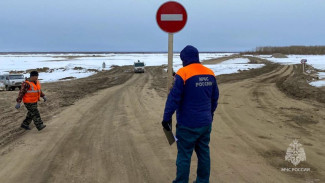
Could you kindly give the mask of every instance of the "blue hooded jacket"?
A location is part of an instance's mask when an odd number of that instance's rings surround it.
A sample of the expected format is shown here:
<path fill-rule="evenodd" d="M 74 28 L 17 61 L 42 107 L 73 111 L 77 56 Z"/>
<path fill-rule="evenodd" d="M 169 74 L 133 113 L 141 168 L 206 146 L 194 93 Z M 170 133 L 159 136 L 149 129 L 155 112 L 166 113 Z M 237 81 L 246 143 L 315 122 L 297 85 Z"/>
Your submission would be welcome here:
<path fill-rule="evenodd" d="M 180 57 L 183 62 L 183 67 L 179 70 L 175 76 L 175 83 L 168 96 L 166 103 L 163 120 L 167 121 L 171 120 L 173 114 L 176 110 L 177 123 L 188 127 L 195 128 L 206 126 L 211 124 L 213 120 L 213 114 L 216 109 L 219 96 L 219 92 L 216 79 L 213 71 L 202 65 L 199 60 L 199 54 L 198 50 L 194 47 L 189 45 L 184 48 L 180 53 Z"/>

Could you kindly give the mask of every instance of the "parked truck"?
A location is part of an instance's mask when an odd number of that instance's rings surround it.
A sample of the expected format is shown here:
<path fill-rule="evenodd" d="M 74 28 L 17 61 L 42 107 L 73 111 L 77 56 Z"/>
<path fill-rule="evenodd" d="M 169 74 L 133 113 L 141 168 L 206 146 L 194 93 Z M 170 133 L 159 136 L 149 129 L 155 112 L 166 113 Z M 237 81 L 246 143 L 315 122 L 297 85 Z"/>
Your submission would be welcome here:
<path fill-rule="evenodd" d="M 25 79 L 23 74 L 2 74 L 4 75 L 0 75 L 0 86 L 4 87 L 6 91 L 15 90 L 17 88 L 21 88 L 22 83 Z"/>
<path fill-rule="evenodd" d="M 144 73 L 145 71 L 145 66 L 144 62 L 140 62 L 140 60 L 138 60 L 138 61 L 134 63 L 134 72 L 137 73 Z"/>

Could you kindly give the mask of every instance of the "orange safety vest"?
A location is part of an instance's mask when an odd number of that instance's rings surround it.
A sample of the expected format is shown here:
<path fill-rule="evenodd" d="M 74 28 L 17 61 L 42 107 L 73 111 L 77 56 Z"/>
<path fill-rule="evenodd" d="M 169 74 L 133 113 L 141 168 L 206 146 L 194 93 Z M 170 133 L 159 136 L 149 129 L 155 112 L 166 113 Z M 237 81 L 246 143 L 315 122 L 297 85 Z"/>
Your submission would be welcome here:
<path fill-rule="evenodd" d="M 29 89 L 28 89 L 26 94 L 23 97 L 23 102 L 26 103 L 36 103 L 40 100 L 41 90 L 41 86 L 38 80 L 36 85 L 34 82 L 26 81 L 24 81 L 30 85 Z"/>

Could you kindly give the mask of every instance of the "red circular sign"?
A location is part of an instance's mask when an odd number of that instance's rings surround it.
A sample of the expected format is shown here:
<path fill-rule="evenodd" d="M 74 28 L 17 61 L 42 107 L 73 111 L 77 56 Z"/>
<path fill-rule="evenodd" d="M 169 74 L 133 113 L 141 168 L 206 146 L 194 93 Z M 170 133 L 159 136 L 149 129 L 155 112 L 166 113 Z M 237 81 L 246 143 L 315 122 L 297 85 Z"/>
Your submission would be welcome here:
<path fill-rule="evenodd" d="M 187 21 L 187 14 L 185 9 L 180 3 L 172 1 L 169 1 L 160 6 L 160 7 L 157 12 L 156 17 L 157 22 L 160 28 L 164 31 L 170 33 L 175 33 L 181 30 L 185 25 Z"/>

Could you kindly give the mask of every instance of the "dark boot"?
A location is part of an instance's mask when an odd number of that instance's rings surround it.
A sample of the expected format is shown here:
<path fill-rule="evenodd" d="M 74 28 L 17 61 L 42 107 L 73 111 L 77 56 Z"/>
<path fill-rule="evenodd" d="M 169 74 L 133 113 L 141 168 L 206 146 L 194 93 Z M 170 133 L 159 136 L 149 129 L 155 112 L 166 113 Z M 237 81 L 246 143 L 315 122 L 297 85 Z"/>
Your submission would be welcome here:
<path fill-rule="evenodd" d="M 31 129 L 28 125 L 22 124 L 21 123 L 21 128 L 25 129 L 26 130 L 31 130 Z"/>
<path fill-rule="evenodd" d="M 38 126 L 37 127 L 38 131 L 40 131 L 46 127 L 47 126 L 42 124 Z"/>

